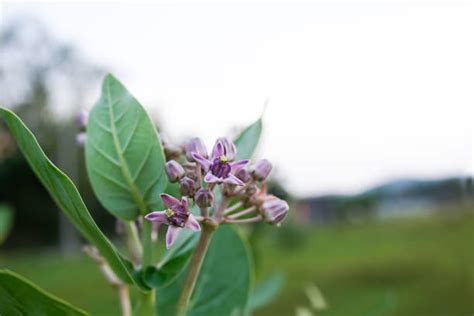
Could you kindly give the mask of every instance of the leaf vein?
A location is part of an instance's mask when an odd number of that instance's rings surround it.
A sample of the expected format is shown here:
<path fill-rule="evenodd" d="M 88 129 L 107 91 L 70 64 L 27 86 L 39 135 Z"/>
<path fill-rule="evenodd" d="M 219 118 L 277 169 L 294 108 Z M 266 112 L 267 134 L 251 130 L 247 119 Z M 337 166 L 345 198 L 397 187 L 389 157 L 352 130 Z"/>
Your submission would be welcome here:
<path fill-rule="evenodd" d="M 112 157 L 98 146 L 96 143 L 91 140 L 92 148 L 95 150 L 102 156 L 115 165 L 115 166 L 120 167 L 120 163 L 114 158 Z"/>
<path fill-rule="evenodd" d="M 92 170 L 105 179 L 114 184 L 120 188 L 124 190 L 128 193 L 130 193 L 130 192 L 129 188 L 116 179 L 113 178 L 107 174 L 103 172 L 99 169 L 95 168 Z"/>
<path fill-rule="evenodd" d="M 135 171 L 135 175 L 132 177 L 133 181 L 136 181 L 140 175 L 141 173 L 144 169 L 144 167 L 148 161 L 151 154 L 152 150 L 154 146 L 149 146 L 149 147 L 146 154 L 144 159 L 143 159 L 136 172 Z"/>
<path fill-rule="evenodd" d="M 139 116 L 137 115 L 134 126 L 131 131 L 128 138 L 127 139 L 124 145 L 121 149 L 121 153 L 124 154 L 126 151 L 131 142 L 132 139 L 138 127 L 139 123 Z"/>

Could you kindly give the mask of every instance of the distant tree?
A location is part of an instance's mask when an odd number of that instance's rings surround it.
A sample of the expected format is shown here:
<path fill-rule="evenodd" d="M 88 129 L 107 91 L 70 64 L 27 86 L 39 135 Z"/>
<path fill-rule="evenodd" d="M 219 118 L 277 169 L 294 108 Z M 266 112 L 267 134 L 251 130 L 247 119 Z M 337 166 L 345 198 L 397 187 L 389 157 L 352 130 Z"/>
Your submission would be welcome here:
<path fill-rule="evenodd" d="M 48 155 L 54 160 L 77 182 L 80 174 L 77 148 L 74 143 L 75 127 L 72 119 L 86 101 L 85 97 L 98 86 L 100 79 L 106 71 L 102 68 L 85 60 L 77 50 L 68 43 L 64 43 L 55 39 L 42 24 L 34 20 L 21 18 L 8 21 L 0 30 L 0 104 L 15 110 L 35 134 Z M 0 155 L 0 201 L 6 201 L 12 204 L 17 212 L 14 233 L 6 244 L 18 245 L 49 244 L 55 242 L 60 234 L 64 249 L 71 248 L 71 243 L 77 243 L 75 232 L 66 221 L 62 220 L 52 202 L 20 154 L 8 155 Z M 5 134 L 0 125 L 0 134 L 4 140 L 9 138 Z M 2 152 L 9 152 L 6 147 Z M 71 160 L 71 155 L 77 158 Z M 61 223 L 58 231 L 58 223 Z"/>

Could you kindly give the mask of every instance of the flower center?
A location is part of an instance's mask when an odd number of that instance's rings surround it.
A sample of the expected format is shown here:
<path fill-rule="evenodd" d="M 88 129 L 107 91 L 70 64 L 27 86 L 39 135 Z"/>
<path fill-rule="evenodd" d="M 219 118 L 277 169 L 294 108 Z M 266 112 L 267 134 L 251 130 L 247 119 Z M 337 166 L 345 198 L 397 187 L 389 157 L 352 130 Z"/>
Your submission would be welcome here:
<path fill-rule="evenodd" d="M 175 214 L 175 212 L 170 208 L 168 208 L 165 213 L 168 219 L 174 216 Z"/>
<path fill-rule="evenodd" d="M 230 166 L 228 158 L 224 155 L 223 155 L 214 160 L 210 168 L 211 173 L 217 177 L 222 178 L 227 178 L 229 175 L 231 171 L 231 166 Z"/>
<path fill-rule="evenodd" d="M 180 227 L 184 227 L 189 216 L 189 214 L 181 205 L 177 204 L 177 205 L 172 206 L 172 208 L 168 208 L 165 212 L 165 214 L 168 220 L 169 224 L 175 226 Z"/>
<path fill-rule="evenodd" d="M 219 161 L 222 163 L 227 163 L 229 161 L 227 157 L 225 155 L 221 155 L 219 158 Z"/>

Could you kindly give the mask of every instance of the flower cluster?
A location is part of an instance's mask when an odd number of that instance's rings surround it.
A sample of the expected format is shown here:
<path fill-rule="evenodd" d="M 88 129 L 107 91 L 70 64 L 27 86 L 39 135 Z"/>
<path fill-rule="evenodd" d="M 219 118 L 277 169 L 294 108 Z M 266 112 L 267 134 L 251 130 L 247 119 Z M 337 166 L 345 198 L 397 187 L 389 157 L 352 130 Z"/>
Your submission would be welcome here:
<path fill-rule="evenodd" d="M 86 128 L 88 120 L 89 114 L 87 111 L 83 110 L 77 114 L 76 119 L 75 117 L 77 127 L 79 131 L 76 136 L 76 144 L 81 147 L 83 147 L 87 139 Z"/>
<path fill-rule="evenodd" d="M 209 154 L 203 141 L 199 138 L 193 138 L 183 146 L 171 146 L 167 141 L 163 143 L 167 161 L 165 168 L 168 177 L 171 182 L 179 184 L 179 190 L 182 196 L 181 201 L 167 194 L 161 196 L 166 209 L 149 213 L 144 219 L 154 222 L 168 224 L 166 239 L 167 248 L 171 247 L 179 232 L 185 227 L 198 232 L 203 224 L 212 227 L 222 224 L 232 224 L 249 223 L 261 221 L 275 225 L 280 225 L 288 214 L 289 208 L 287 202 L 267 193 L 265 182 L 272 169 L 271 163 L 265 159 L 260 160 L 249 166 L 249 160 L 236 160 L 237 154 L 236 146 L 226 138 L 218 138 L 209 156 Z M 190 201 L 199 208 L 200 214 L 193 215 L 189 205 Z M 220 188 L 220 198 L 216 198 L 216 188 Z"/>

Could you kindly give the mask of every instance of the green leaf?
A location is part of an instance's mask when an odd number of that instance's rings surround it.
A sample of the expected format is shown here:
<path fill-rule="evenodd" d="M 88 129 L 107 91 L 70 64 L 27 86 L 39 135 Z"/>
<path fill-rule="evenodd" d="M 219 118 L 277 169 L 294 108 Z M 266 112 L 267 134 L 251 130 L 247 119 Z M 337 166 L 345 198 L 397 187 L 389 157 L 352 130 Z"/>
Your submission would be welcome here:
<path fill-rule="evenodd" d="M 237 148 L 237 160 L 244 159 L 250 159 L 252 156 L 259 142 L 262 130 L 262 119 L 260 118 L 255 122 L 244 130 L 241 133 L 234 142 Z"/>
<path fill-rule="evenodd" d="M 87 129 L 86 154 L 86 162 L 88 174 L 94 191 L 102 205 L 112 214 L 124 220 L 134 220 L 141 214 L 145 214 L 161 205 L 159 194 L 163 192 L 167 184 L 164 167 L 165 161 L 160 139 L 155 127 L 145 110 L 117 79 L 108 74 L 103 81 L 101 96 L 90 113 Z"/>
<path fill-rule="evenodd" d="M 233 314 L 241 315 L 244 311 L 248 301 L 252 280 L 251 262 L 249 250 L 241 235 L 231 226 L 223 225 L 215 232 L 208 250 L 191 299 L 190 306 L 187 316 L 225 316 Z M 174 315 L 176 306 L 186 274 L 182 273 L 172 284 L 161 289 L 157 295 L 157 306 L 159 315 Z"/>
<path fill-rule="evenodd" d="M 120 254 L 98 227 L 86 207 L 77 189 L 71 180 L 47 158 L 31 131 L 28 129 L 16 114 L 4 108 L 0 108 L 0 115 L 5 121 L 12 134 L 16 140 L 21 151 L 37 176 L 46 188 L 55 202 L 64 212 L 76 227 L 89 242 L 97 247 L 101 254 L 107 261 L 117 276 L 127 283 L 133 283 L 132 275 L 133 269 L 131 263 L 122 258 Z"/>
<path fill-rule="evenodd" d="M 81 310 L 62 300 L 46 292 L 21 276 L 8 270 L 0 270 L 0 315 L 45 315 L 43 316 L 52 315 L 62 316 L 71 315 L 88 315 L 85 311 Z"/>
<path fill-rule="evenodd" d="M 11 229 L 13 222 L 13 211 L 10 206 L 4 204 L 0 204 L 0 245 L 5 241 Z"/>
<path fill-rule="evenodd" d="M 252 294 L 249 305 L 251 310 L 255 310 L 264 306 L 271 302 L 278 294 L 284 283 L 284 278 L 282 273 L 274 273 L 256 286 Z"/>

